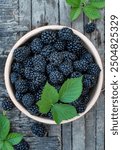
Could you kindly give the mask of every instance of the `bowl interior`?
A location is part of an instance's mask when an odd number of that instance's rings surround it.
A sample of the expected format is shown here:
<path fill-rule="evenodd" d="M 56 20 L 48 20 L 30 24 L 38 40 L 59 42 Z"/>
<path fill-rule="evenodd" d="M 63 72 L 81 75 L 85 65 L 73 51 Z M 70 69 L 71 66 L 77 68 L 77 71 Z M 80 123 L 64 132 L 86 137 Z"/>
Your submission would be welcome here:
<path fill-rule="evenodd" d="M 56 123 L 52 120 L 45 118 L 35 116 L 30 114 L 16 99 L 14 95 L 14 92 L 12 86 L 10 82 L 9 76 L 11 71 L 11 65 L 13 60 L 13 56 L 14 50 L 26 42 L 31 38 L 44 30 L 49 29 L 55 30 L 59 30 L 66 26 L 53 25 L 51 26 L 47 26 L 41 27 L 31 31 L 25 35 L 18 41 L 17 42 L 12 49 L 9 54 L 6 62 L 4 76 L 5 80 L 5 84 L 9 95 L 11 99 L 18 109 L 24 113 L 24 114 L 33 119 L 40 122 L 50 124 L 54 124 Z M 68 120 L 62 122 L 62 124 L 70 122 L 75 120 L 79 118 L 88 112 L 93 106 L 97 100 L 100 94 L 102 86 L 103 80 L 103 69 L 101 60 L 99 55 L 96 49 L 93 45 L 89 40 L 88 38 L 87 38 L 81 33 L 76 30 L 72 29 L 75 34 L 79 36 L 84 43 L 86 47 L 87 49 L 88 47 L 89 52 L 93 55 L 96 62 L 99 66 L 101 70 L 98 80 L 97 84 L 93 89 L 90 94 L 90 100 L 85 111 L 78 116 Z"/>

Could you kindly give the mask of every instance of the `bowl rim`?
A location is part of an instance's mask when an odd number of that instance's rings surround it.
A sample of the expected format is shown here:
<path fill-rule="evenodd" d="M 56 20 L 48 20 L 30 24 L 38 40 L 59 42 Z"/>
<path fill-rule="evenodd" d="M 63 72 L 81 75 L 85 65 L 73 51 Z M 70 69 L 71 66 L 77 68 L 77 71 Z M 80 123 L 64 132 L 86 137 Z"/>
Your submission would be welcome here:
<path fill-rule="evenodd" d="M 41 122 L 47 124 L 56 124 L 55 121 L 45 118 L 32 115 L 17 101 L 14 95 L 14 91 L 13 93 L 12 88 L 10 81 L 10 79 L 9 77 L 11 68 L 11 64 L 13 60 L 13 53 L 16 48 L 23 44 L 32 37 L 36 35 L 44 30 L 50 29 L 55 30 L 59 30 L 65 27 L 72 29 L 75 34 L 78 35 L 88 48 L 94 57 L 95 60 L 99 66 L 101 70 L 98 80 L 97 86 L 93 96 L 90 102 L 87 106 L 86 110 L 82 113 L 79 114 L 79 116 L 77 116 L 71 119 L 62 121 L 61 124 L 63 124 L 71 122 L 76 120 L 80 118 L 86 114 L 95 104 L 96 103 L 99 96 L 100 95 L 103 83 L 103 67 L 101 59 L 99 54 L 95 47 L 89 39 L 84 35 L 80 32 L 72 28 L 66 26 L 58 25 L 47 25 L 49 26 L 45 26 L 37 28 L 27 33 L 18 40 L 13 47 L 10 52 L 7 58 L 5 65 L 4 71 L 4 75 L 5 85 L 8 93 L 12 101 L 19 110 L 27 116 L 32 119 L 36 121 Z"/>

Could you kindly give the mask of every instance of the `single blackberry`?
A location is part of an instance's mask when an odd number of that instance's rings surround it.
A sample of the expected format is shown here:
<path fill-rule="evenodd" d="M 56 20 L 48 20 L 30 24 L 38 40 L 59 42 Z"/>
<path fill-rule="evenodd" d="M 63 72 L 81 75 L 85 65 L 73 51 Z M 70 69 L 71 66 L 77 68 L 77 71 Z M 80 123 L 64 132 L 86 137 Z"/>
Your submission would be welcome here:
<path fill-rule="evenodd" d="M 54 49 L 55 47 L 57 51 L 64 51 L 65 49 L 66 43 L 64 41 L 58 40 L 57 40 L 54 45 Z"/>
<path fill-rule="evenodd" d="M 82 60 L 76 61 L 74 63 L 74 69 L 77 71 L 82 72 L 87 71 L 88 67 L 88 62 L 86 60 L 80 59 Z"/>
<path fill-rule="evenodd" d="M 83 87 L 82 96 L 84 96 L 88 94 L 89 92 L 89 88 Z"/>
<path fill-rule="evenodd" d="M 49 58 L 50 63 L 54 64 L 52 65 L 57 65 L 57 66 L 62 63 L 63 59 L 62 53 L 60 52 L 55 52 L 51 53 L 51 54 Z"/>
<path fill-rule="evenodd" d="M 39 106 L 34 105 L 32 106 L 29 108 L 28 107 L 28 112 L 29 110 L 30 114 L 34 115 L 39 116 L 40 114 L 38 107 Z"/>
<path fill-rule="evenodd" d="M 52 72 L 57 70 L 56 66 L 54 66 L 54 65 L 50 63 L 48 64 L 46 69 L 48 74 L 50 74 Z"/>
<path fill-rule="evenodd" d="M 23 139 L 20 143 L 14 146 L 14 149 L 17 150 L 29 150 L 29 144 Z"/>
<path fill-rule="evenodd" d="M 18 62 L 23 62 L 30 54 L 30 48 L 27 46 L 22 46 L 24 47 L 20 47 L 16 49 L 15 48 L 14 55 L 14 59 Z"/>
<path fill-rule="evenodd" d="M 69 40 L 68 41 L 71 40 L 72 40 L 73 36 L 73 31 L 71 29 L 67 28 L 64 28 L 58 31 L 58 33 L 59 39 L 63 40 L 67 40 L 65 41 Z"/>
<path fill-rule="evenodd" d="M 63 82 L 64 81 L 64 77 L 62 73 L 58 71 L 54 71 L 50 73 L 49 76 L 49 80 L 52 84 L 56 85 L 54 84 L 59 84 Z"/>
<path fill-rule="evenodd" d="M 35 38 L 31 43 L 31 51 L 34 53 L 40 53 L 44 45 L 41 39 L 39 38 Z"/>
<path fill-rule="evenodd" d="M 14 72 L 13 71 L 10 75 L 10 79 L 12 84 L 14 84 L 20 77 L 20 75 L 18 73 Z"/>
<path fill-rule="evenodd" d="M 36 87 L 33 82 L 34 81 L 30 81 L 29 83 L 28 81 L 28 87 L 30 88 L 28 88 L 30 92 L 34 93 L 39 90 L 37 89 L 40 87 Z"/>
<path fill-rule="evenodd" d="M 85 25 L 85 32 L 88 33 L 92 33 L 96 28 L 96 24 L 94 23 L 89 23 Z"/>
<path fill-rule="evenodd" d="M 34 96 L 32 94 L 29 93 L 25 94 L 22 98 L 22 104 L 27 108 L 31 107 L 34 103 L 35 101 L 34 100 Z"/>
<path fill-rule="evenodd" d="M 99 66 L 95 63 L 91 63 L 88 68 L 87 73 L 94 76 L 98 77 L 100 73 L 100 71 L 101 71 Z"/>
<path fill-rule="evenodd" d="M 22 93 L 23 93 L 27 92 L 28 88 L 28 84 L 27 84 L 26 80 L 20 79 L 22 80 L 17 80 L 15 83 L 15 87 L 16 91 L 18 91 Z"/>
<path fill-rule="evenodd" d="M 33 79 L 34 71 L 35 70 L 31 67 L 25 67 L 24 74 L 27 80 L 28 79 L 30 80 Z"/>
<path fill-rule="evenodd" d="M 83 77 L 83 85 L 85 88 L 89 88 L 93 87 L 96 83 L 96 81 L 97 81 L 95 76 L 87 74 L 86 73 Z"/>
<path fill-rule="evenodd" d="M 56 32 L 52 30 L 46 30 L 41 33 L 41 38 L 43 42 L 43 43 L 48 44 L 52 43 L 56 41 Z"/>
<path fill-rule="evenodd" d="M 79 106 L 76 107 L 77 112 L 79 113 L 83 113 L 84 112 L 86 108 L 86 104 L 83 102 L 81 102 Z"/>
<path fill-rule="evenodd" d="M 71 74 L 71 78 L 77 78 L 82 76 L 83 75 L 79 72 L 74 72 Z"/>
<path fill-rule="evenodd" d="M 51 53 L 55 51 L 55 49 L 50 45 L 45 46 L 43 49 L 42 49 L 40 54 L 43 56 L 47 58 Z"/>
<path fill-rule="evenodd" d="M 26 59 L 23 63 L 24 67 L 33 67 L 33 65 L 32 58 L 30 57 Z"/>
<path fill-rule="evenodd" d="M 49 119 L 53 120 L 53 117 L 51 112 L 48 112 L 48 113 L 43 116 Z"/>
<path fill-rule="evenodd" d="M 33 134 L 39 137 L 44 137 L 47 133 L 45 126 L 43 124 L 35 123 L 31 126 L 31 130 Z"/>
<path fill-rule="evenodd" d="M 88 53 L 86 53 L 83 55 L 82 55 L 81 59 L 83 59 L 87 61 L 89 63 L 93 63 L 94 60 L 92 55 L 91 54 L 87 52 Z"/>
<path fill-rule="evenodd" d="M 20 91 L 16 91 L 15 96 L 18 102 L 21 102 L 22 98 L 24 95 L 25 94 L 18 92 Z"/>
<path fill-rule="evenodd" d="M 46 64 L 46 62 L 43 56 L 39 55 L 35 55 L 37 56 L 34 56 L 33 60 L 34 70 L 36 71 L 45 72 Z"/>
<path fill-rule="evenodd" d="M 83 43 L 78 41 L 72 41 L 74 40 L 67 42 L 67 48 L 69 52 L 73 52 L 74 54 L 81 55 L 82 53 Z"/>
<path fill-rule="evenodd" d="M 45 74 L 40 73 L 38 72 L 34 72 L 33 78 L 33 82 L 35 87 L 39 87 L 41 85 L 45 84 L 46 80 L 46 78 Z"/>
<path fill-rule="evenodd" d="M 12 65 L 12 71 L 15 72 L 20 73 L 20 71 L 23 67 L 22 64 L 15 62 L 13 62 Z"/>
<path fill-rule="evenodd" d="M 14 107 L 14 105 L 11 100 L 7 97 L 3 97 L 2 106 L 3 110 L 8 111 L 12 110 Z"/>
<path fill-rule="evenodd" d="M 41 97 L 41 95 L 43 88 L 40 90 L 36 93 L 35 92 L 34 99 L 35 97 L 35 102 L 39 101 Z"/>
<path fill-rule="evenodd" d="M 59 70 L 63 73 L 63 75 L 67 76 L 73 72 L 73 67 L 71 63 L 64 62 L 59 66 Z"/>
<path fill-rule="evenodd" d="M 80 37 L 74 34 L 73 37 L 73 41 L 77 41 L 82 42 Z"/>
<path fill-rule="evenodd" d="M 64 51 L 63 53 L 62 51 L 63 58 L 66 62 L 68 60 L 75 61 L 77 58 L 78 57 L 74 54 L 70 52 L 66 51 Z"/>

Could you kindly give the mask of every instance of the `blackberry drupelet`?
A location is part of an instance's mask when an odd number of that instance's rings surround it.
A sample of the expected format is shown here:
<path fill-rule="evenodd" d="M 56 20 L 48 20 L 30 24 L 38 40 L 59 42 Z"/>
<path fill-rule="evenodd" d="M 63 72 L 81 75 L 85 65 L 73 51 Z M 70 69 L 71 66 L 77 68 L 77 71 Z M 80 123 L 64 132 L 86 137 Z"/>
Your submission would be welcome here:
<path fill-rule="evenodd" d="M 34 115 L 39 116 L 40 114 L 38 107 L 39 106 L 34 105 L 32 106 L 29 108 L 28 107 L 28 112 L 29 110 L 30 114 Z"/>
<path fill-rule="evenodd" d="M 14 105 L 11 100 L 7 97 L 3 97 L 2 106 L 3 110 L 8 111 L 12 110 L 14 107 Z"/>
<path fill-rule="evenodd" d="M 67 62 L 63 62 L 59 67 L 59 69 L 63 74 L 63 75 L 67 76 L 73 72 L 73 68 L 72 64 Z"/>
<path fill-rule="evenodd" d="M 55 51 L 55 49 L 50 45 L 45 46 L 43 49 L 42 49 L 40 54 L 43 56 L 47 58 L 51 53 Z"/>
<path fill-rule="evenodd" d="M 52 43 L 56 41 L 56 32 L 52 30 L 46 30 L 42 32 L 41 35 L 41 40 L 44 42 L 42 43 L 48 44 Z"/>
<path fill-rule="evenodd" d="M 71 40 L 72 40 L 73 36 L 73 31 L 71 29 L 67 28 L 64 28 L 58 31 L 58 33 L 59 39 L 68 41 Z"/>
<path fill-rule="evenodd" d="M 17 80 L 15 83 L 15 87 L 16 91 L 18 91 L 22 93 L 23 93 L 27 92 L 28 88 L 28 84 L 27 84 L 26 80 L 20 79 L 22 80 Z"/>
<path fill-rule="evenodd" d="M 99 66 L 95 63 L 91 63 L 88 68 L 87 73 L 91 75 L 93 75 L 97 77 L 99 76 L 100 72 L 101 71 Z"/>
<path fill-rule="evenodd" d="M 83 75 L 79 72 L 74 72 L 71 74 L 71 78 L 77 78 L 82 76 Z"/>
<path fill-rule="evenodd" d="M 48 64 L 46 69 L 48 74 L 50 74 L 52 72 L 57 70 L 56 66 L 54 66 L 54 65 L 50 63 Z"/>
<path fill-rule="evenodd" d="M 35 38 L 31 43 L 31 51 L 34 53 L 40 53 L 44 45 L 41 39 L 39 38 Z"/>
<path fill-rule="evenodd" d="M 54 45 L 54 48 L 58 51 L 64 51 L 65 49 L 66 44 L 65 41 L 57 40 Z"/>
<path fill-rule="evenodd" d="M 63 60 L 63 57 L 61 52 L 55 52 L 51 53 L 51 54 L 49 58 L 50 63 L 54 64 L 52 65 L 57 65 L 57 66 L 61 64 Z"/>
<path fill-rule="evenodd" d="M 34 96 L 32 94 L 29 93 L 25 94 L 22 98 L 22 104 L 27 108 L 31 107 L 34 103 L 35 101 L 34 100 Z"/>
<path fill-rule="evenodd" d="M 23 139 L 20 143 L 14 146 L 14 149 L 17 150 L 29 150 L 29 144 Z"/>
<path fill-rule="evenodd" d="M 24 95 L 24 94 L 18 91 L 16 91 L 15 96 L 18 102 L 21 102 L 22 98 Z"/>
<path fill-rule="evenodd" d="M 88 33 L 92 33 L 96 28 L 96 24 L 94 23 L 89 23 L 85 25 L 85 32 Z"/>
<path fill-rule="evenodd" d="M 47 133 L 45 126 L 43 124 L 35 123 L 31 126 L 31 130 L 33 134 L 39 137 L 44 137 Z"/>
<path fill-rule="evenodd" d="M 84 72 L 88 70 L 88 62 L 86 60 L 80 59 L 79 61 L 75 61 L 74 64 L 74 68 L 75 70 L 80 72 Z"/>
<path fill-rule="evenodd" d="M 20 47 L 16 49 L 15 48 L 14 55 L 14 59 L 18 62 L 22 62 L 29 56 L 31 52 L 29 47 L 27 46 L 22 46 L 24 47 Z"/>
<path fill-rule="evenodd" d="M 10 79 L 12 84 L 14 84 L 20 77 L 20 75 L 18 73 L 14 72 L 13 71 L 10 75 Z"/>
<path fill-rule="evenodd" d="M 56 85 L 54 84 L 59 84 L 63 82 L 64 81 L 64 77 L 62 73 L 58 71 L 54 71 L 50 73 L 49 76 L 49 80 L 52 84 Z"/>

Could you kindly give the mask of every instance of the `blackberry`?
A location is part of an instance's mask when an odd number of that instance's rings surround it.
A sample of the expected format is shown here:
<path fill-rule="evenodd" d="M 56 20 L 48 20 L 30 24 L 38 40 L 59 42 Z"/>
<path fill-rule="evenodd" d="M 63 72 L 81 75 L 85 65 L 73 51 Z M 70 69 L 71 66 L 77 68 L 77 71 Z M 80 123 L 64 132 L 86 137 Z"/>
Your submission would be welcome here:
<path fill-rule="evenodd" d="M 44 137 L 47 133 L 45 126 L 43 124 L 35 123 L 31 126 L 31 130 L 33 134 L 39 137 Z"/>
<path fill-rule="evenodd" d="M 88 94 L 89 92 L 89 88 L 83 87 L 82 96 L 84 96 Z"/>
<path fill-rule="evenodd" d="M 57 66 L 62 63 L 63 59 L 62 54 L 61 52 L 55 52 L 51 53 L 51 54 L 49 58 L 50 63 L 54 64 L 52 65 L 57 65 Z"/>
<path fill-rule="evenodd" d="M 26 80 L 20 79 L 22 80 L 17 80 L 15 83 L 15 87 L 16 91 L 18 91 L 22 93 L 23 93 L 27 92 L 28 88 L 28 84 L 27 84 Z"/>
<path fill-rule="evenodd" d="M 30 48 L 26 46 L 22 46 L 24 47 L 20 47 L 16 49 L 15 48 L 14 55 L 14 59 L 18 62 L 23 62 L 30 54 Z"/>
<path fill-rule="evenodd" d="M 14 149 L 17 150 L 29 150 L 29 144 L 23 139 L 20 143 L 14 146 Z"/>
<path fill-rule="evenodd" d="M 86 104 L 83 102 L 81 102 L 79 106 L 76 107 L 77 112 L 79 113 L 83 113 L 84 112 L 86 108 Z"/>
<path fill-rule="evenodd" d="M 85 25 L 85 32 L 88 33 L 92 33 L 96 28 L 96 24 L 94 23 L 89 23 Z"/>
<path fill-rule="evenodd" d="M 20 73 L 20 71 L 23 67 L 22 64 L 15 62 L 12 64 L 12 71 L 15 72 Z"/>
<path fill-rule="evenodd" d="M 74 72 L 71 74 L 71 78 L 77 78 L 82 76 L 83 75 L 79 72 Z"/>
<path fill-rule="evenodd" d="M 35 102 L 39 101 L 39 100 L 41 97 L 41 95 L 43 88 L 41 90 L 36 93 L 35 92 L 34 98 L 35 96 Z"/>
<path fill-rule="evenodd" d="M 29 90 L 30 92 L 35 93 L 38 89 L 40 87 L 36 87 L 33 82 L 34 81 L 30 81 L 28 84 Z"/>
<path fill-rule="evenodd" d="M 77 41 L 82 42 L 80 37 L 76 35 L 73 35 L 73 41 L 76 41 L 79 42 Z"/>
<path fill-rule="evenodd" d="M 59 84 L 63 82 L 64 81 L 64 77 L 62 73 L 58 71 L 54 71 L 50 73 L 49 76 L 49 80 L 52 84 L 56 85 L 54 84 Z"/>
<path fill-rule="evenodd" d="M 43 43 L 48 44 L 52 43 L 56 41 L 56 32 L 52 30 L 46 30 L 41 33 L 41 38 L 43 42 Z"/>
<path fill-rule="evenodd" d="M 46 80 L 46 76 L 43 74 L 38 72 L 34 72 L 33 79 L 34 86 L 38 87 L 43 84 L 45 84 Z"/>
<path fill-rule="evenodd" d="M 77 56 L 74 54 L 70 52 L 66 51 L 65 51 L 63 52 L 62 53 L 64 61 L 65 60 L 69 60 L 73 61 L 77 59 Z"/>
<path fill-rule="evenodd" d="M 90 53 L 86 53 L 80 58 L 85 60 L 89 63 L 93 63 L 94 59 L 93 61 L 93 57 Z"/>
<path fill-rule="evenodd" d="M 53 120 L 53 117 L 51 112 L 48 112 L 48 113 L 43 116 L 49 119 Z"/>
<path fill-rule="evenodd" d="M 90 99 L 89 95 L 84 95 L 86 96 L 82 96 L 84 97 L 82 98 L 85 104 L 87 105 L 88 104 Z"/>
<path fill-rule="evenodd" d="M 99 66 L 95 63 L 91 63 L 88 68 L 87 73 L 91 75 L 93 75 L 97 77 L 99 76 L 100 71 L 101 71 Z"/>
<path fill-rule="evenodd" d="M 20 91 L 16 91 L 15 96 L 17 100 L 17 101 L 21 102 L 22 98 L 24 95 L 25 94 L 18 92 Z"/>
<path fill-rule="evenodd" d="M 39 116 L 40 114 L 38 107 L 39 106 L 34 105 L 32 106 L 27 110 L 33 115 Z"/>
<path fill-rule="evenodd" d="M 12 110 L 14 107 L 14 105 L 9 98 L 5 97 L 4 97 L 2 102 L 2 106 L 3 110 L 8 111 Z"/>
<path fill-rule="evenodd" d="M 33 65 L 32 58 L 30 57 L 26 59 L 23 63 L 24 67 L 33 67 Z"/>
<path fill-rule="evenodd" d="M 50 45 L 45 46 L 43 49 L 42 49 L 40 54 L 43 56 L 47 58 L 51 53 L 55 51 L 55 49 Z"/>
<path fill-rule="evenodd" d="M 82 43 L 78 41 L 72 41 L 74 40 L 67 42 L 67 48 L 69 52 L 72 52 L 78 55 L 81 55 L 82 53 L 83 43 Z"/>
<path fill-rule="evenodd" d="M 92 75 L 86 74 L 83 76 L 83 83 L 84 87 L 89 88 L 93 87 L 96 83 L 96 77 Z"/>
<path fill-rule="evenodd" d="M 88 67 L 88 62 L 86 60 L 80 59 L 82 60 L 76 61 L 74 63 L 74 68 L 77 72 L 78 71 L 82 72 L 87 71 Z"/>
<path fill-rule="evenodd" d="M 46 62 L 43 56 L 39 55 L 36 55 L 33 59 L 34 70 L 36 71 L 45 72 L 46 64 Z"/>
<path fill-rule="evenodd" d="M 67 76 L 73 72 L 73 67 L 71 63 L 64 62 L 59 66 L 59 70 L 63 73 L 63 75 Z"/>
<path fill-rule="evenodd" d="M 55 85 L 55 87 L 57 90 L 58 92 L 60 90 L 61 86 L 62 85 Z"/>
<path fill-rule="evenodd" d="M 34 103 L 35 101 L 34 100 L 34 96 L 32 94 L 29 93 L 25 94 L 22 98 L 22 104 L 27 108 L 31 107 Z"/>
<path fill-rule="evenodd" d="M 49 74 L 53 71 L 54 71 L 58 70 L 55 68 L 57 67 L 52 64 L 50 63 L 48 64 L 46 69 L 48 74 Z"/>
<path fill-rule="evenodd" d="M 13 71 L 10 75 L 10 79 L 12 84 L 14 84 L 20 77 L 18 73 L 14 72 Z"/>
<path fill-rule="evenodd" d="M 35 38 L 31 43 L 31 51 L 34 53 L 40 53 L 42 49 L 44 44 L 43 43 L 40 38 Z"/>
<path fill-rule="evenodd" d="M 64 51 L 65 49 L 65 44 L 67 44 L 63 41 L 59 40 L 57 40 L 54 45 L 54 47 L 55 47 L 57 51 Z"/>
<path fill-rule="evenodd" d="M 31 79 L 29 80 L 33 79 L 34 71 L 32 67 L 25 67 L 24 74 L 26 78 L 27 79 Z"/>
<path fill-rule="evenodd" d="M 73 31 L 71 29 L 67 28 L 62 28 L 64 29 L 59 30 L 58 35 L 61 40 L 67 40 L 65 41 L 69 40 L 67 41 L 72 40 L 73 36 Z"/>

